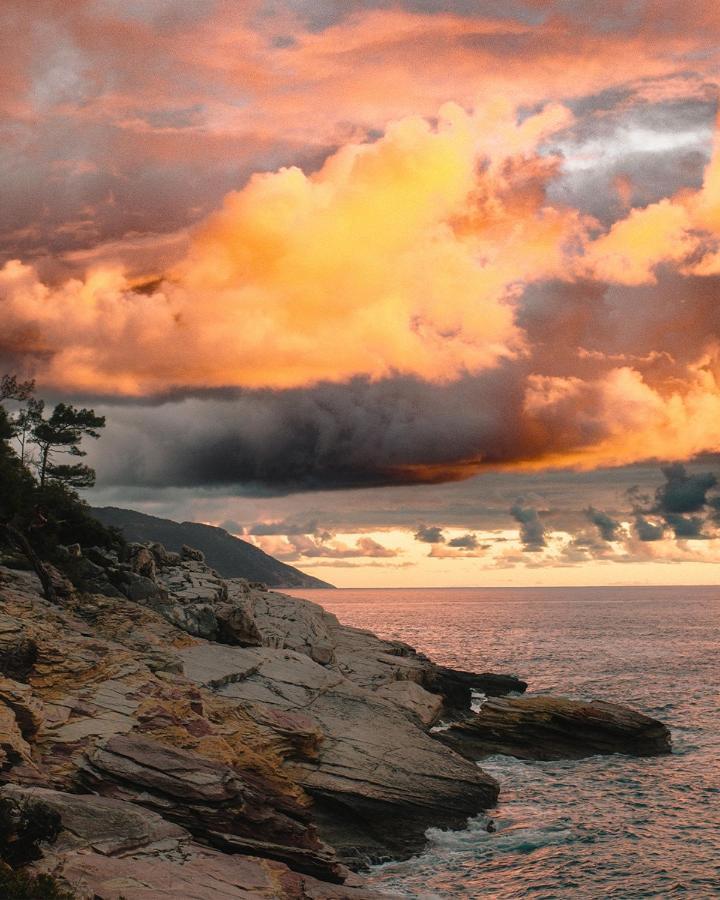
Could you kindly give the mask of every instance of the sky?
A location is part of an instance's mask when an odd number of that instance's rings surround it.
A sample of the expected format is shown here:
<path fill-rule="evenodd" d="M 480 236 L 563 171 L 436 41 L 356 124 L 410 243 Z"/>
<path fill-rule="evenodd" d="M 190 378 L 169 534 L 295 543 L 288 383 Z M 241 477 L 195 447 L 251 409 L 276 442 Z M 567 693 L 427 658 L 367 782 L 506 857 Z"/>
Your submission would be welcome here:
<path fill-rule="evenodd" d="M 720 557 L 720 134 L 718 123 L 720 9 L 715 2 L 650 0 L 244 0 L 3 0 L 0 23 L 0 370 L 35 378 L 41 396 L 94 407 L 109 423 L 87 458 L 99 475 L 88 502 L 221 525 L 279 558 L 340 586 L 715 583 Z"/>

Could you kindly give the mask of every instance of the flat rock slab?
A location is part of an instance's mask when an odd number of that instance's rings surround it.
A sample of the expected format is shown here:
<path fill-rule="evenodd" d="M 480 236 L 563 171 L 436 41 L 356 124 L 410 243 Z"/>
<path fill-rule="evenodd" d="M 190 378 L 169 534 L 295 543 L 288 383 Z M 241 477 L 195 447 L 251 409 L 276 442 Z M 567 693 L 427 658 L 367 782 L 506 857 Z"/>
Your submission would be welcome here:
<path fill-rule="evenodd" d="M 670 732 L 663 723 L 624 706 L 603 701 L 585 701 L 543 696 L 493 699 L 487 701 L 478 713 L 432 735 L 467 758 L 477 760 L 495 754 L 504 754 L 522 759 L 541 760 L 576 759 L 594 755 L 619 753 L 637 756 L 654 756 L 672 752 Z"/>

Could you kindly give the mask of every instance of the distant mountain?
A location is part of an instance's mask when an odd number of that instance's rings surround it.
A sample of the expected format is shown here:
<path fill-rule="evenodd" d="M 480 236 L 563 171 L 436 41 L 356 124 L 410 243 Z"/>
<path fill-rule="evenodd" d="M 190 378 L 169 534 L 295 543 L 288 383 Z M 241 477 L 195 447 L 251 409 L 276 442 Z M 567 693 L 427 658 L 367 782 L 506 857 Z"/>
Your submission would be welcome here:
<path fill-rule="evenodd" d="M 184 544 L 202 551 L 208 564 L 225 578 L 239 577 L 266 583 L 269 587 L 332 588 L 331 584 L 306 574 L 291 566 L 279 561 L 248 542 L 233 536 L 221 528 L 194 522 L 177 522 L 144 514 L 137 511 L 112 507 L 92 508 L 92 514 L 103 524 L 119 528 L 128 542 L 161 542 L 168 550 L 179 552 Z"/>

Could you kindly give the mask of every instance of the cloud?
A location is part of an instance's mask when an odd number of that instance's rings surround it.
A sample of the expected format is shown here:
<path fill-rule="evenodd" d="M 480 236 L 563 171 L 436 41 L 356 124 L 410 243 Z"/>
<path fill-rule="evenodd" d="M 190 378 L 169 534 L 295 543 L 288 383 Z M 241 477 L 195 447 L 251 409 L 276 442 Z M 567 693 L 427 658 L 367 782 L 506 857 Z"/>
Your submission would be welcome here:
<path fill-rule="evenodd" d="M 702 516 L 686 516 L 675 513 L 667 513 L 665 516 L 665 522 L 672 528 L 677 539 L 704 539 L 706 536 L 704 532 L 705 520 Z"/>
<path fill-rule="evenodd" d="M 432 544 L 445 543 L 445 538 L 442 528 L 435 526 L 430 526 L 420 525 L 414 536 L 417 541 Z"/>
<path fill-rule="evenodd" d="M 520 525 L 520 536 L 524 549 L 528 551 L 538 551 L 546 547 L 545 528 L 536 509 L 529 507 L 523 507 L 519 501 L 509 510 L 512 516 Z"/>
<path fill-rule="evenodd" d="M 358 537 L 353 545 L 349 545 L 339 540 L 332 539 L 330 535 L 311 536 L 298 534 L 281 537 L 254 535 L 256 544 L 272 555 L 284 561 L 298 561 L 310 559 L 329 559 L 336 560 L 359 559 L 391 559 L 401 555 L 399 550 L 385 547 L 373 538 L 366 536 Z"/>
<path fill-rule="evenodd" d="M 447 542 L 448 547 L 466 550 L 474 550 L 478 548 L 478 540 L 476 535 L 472 533 L 469 533 L 453 538 Z"/>
<path fill-rule="evenodd" d="M 621 523 L 602 511 L 590 506 L 584 511 L 587 517 L 597 528 L 603 540 L 607 542 L 612 542 L 618 540 L 620 536 L 621 527 Z"/>
<path fill-rule="evenodd" d="M 317 520 L 297 521 L 285 519 L 283 520 L 277 520 L 256 522 L 247 527 L 246 533 L 253 536 L 262 535 L 313 535 L 317 533 L 319 529 Z"/>
<path fill-rule="evenodd" d="M 33 371 L 49 390 L 135 399 L 147 405 L 111 407 L 108 437 L 117 457 L 98 466 L 106 485 L 229 487 L 240 492 L 448 481 L 489 469 L 615 466 L 639 460 L 684 458 L 720 447 L 720 315 L 716 298 L 720 283 L 720 151 L 711 152 L 714 56 L 720 22 L 714 5 L 702 2 L 688 18 L 654 4 L 609 4 L 589 18 L 586 4 L 365 3 L 219 3 L 79 1 L 61 12 L 45 3 L 32 34 L 23 3 L 9 0 L 0 12 L 9 40 L 0 81 L 0 106 L 11 117 L 0 227 L 4 250 L 29 248 L 0 273 L 0 367 Z"/>
<path fill-rule="evenodd" d="M 228 195 L 222 207 L 196 232 L 186 258 L 161 279 L 135 286 L 119 267 L 99 268 L 55 286 L 44 283 L 33 267 L 11 260 L 0 272 L 0 305 L 6 325 L 5 345 L 33 360 L 41 381 L 61 388 L 138 395 L 191 386 L 293 387 L 323 380 L 342 381 L 358 375 L 380 378 L 396 371 L 440 382 L 486 368 L 519 352 L 522 342 L 509 304 L 518 281 L 555 275 L 563 268 L 562 247 L 582 227 L 573 211 L 542 210 L 542 184 L 555 170 L 552 162 L 530 155 L 544 135 L 566 121 L 567 111 L 555 105 L 517 125 L 510 107 L 488 114 L 470 115 L 454 104 L 445 104 L 435 125 L 417 116 L 391 123 L 380 140 L 343 146 L 311 177 L 296 167 L 254 176 L 243 190 Z"/>
<path fill-rule="evenodd" d="M 677 463 L 662 469 L 666 482 L 658 488 L 656 494 L 656 510 L 661 513 L 673 514 L 697 512 L 703 509 L 707 502 L 708 491 L 717 486 L 718 482 L 717 476 L 712 473 L 689 474 L 683 464 Z"/>
<path fill-rule="evenodd" d="M 640 513 L 636 513 L 634 519 L 635 531 L 640 541 L 645 542 L 652 542 L 662 540 L 665 534 L 665 527 L 663 523 L 653 523 Z"/>

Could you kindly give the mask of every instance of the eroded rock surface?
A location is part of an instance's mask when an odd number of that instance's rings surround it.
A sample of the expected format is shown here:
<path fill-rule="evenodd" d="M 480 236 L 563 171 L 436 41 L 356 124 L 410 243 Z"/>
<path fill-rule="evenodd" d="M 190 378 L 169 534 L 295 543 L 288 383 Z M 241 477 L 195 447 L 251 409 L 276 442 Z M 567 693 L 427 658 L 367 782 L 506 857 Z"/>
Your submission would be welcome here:
<path fill-rule="evenodd" d="M 670 732 L 663 723 L 621 705 L 600 701 L 585 701 L 543 696 L 493 699 L 486 702 L 478 713 L 436 734 L 436 738 L 470 759 L 478 760 L 493 754 L 505 754 L 524 759 L 543 760 L 574 759 L 599 754 L 621 753 L 637 756 L 653 756 L 671 752 Z"/>

